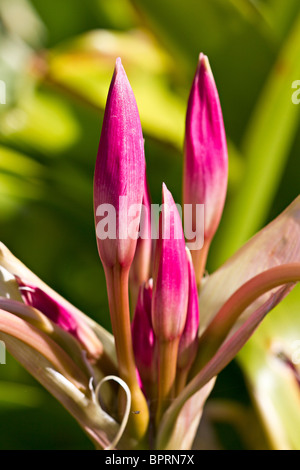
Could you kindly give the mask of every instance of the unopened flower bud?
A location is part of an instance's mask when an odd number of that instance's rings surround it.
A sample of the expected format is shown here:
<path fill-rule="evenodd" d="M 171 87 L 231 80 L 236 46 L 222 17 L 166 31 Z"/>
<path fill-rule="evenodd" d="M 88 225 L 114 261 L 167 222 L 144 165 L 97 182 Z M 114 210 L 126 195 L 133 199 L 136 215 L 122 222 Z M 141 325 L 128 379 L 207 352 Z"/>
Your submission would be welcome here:
<path fill-rule="evenodd" d="M 94 184 L 94 205 L 96 224 L 97 243 L 100 257 L 105 267 L 109 268 L 119 264 L 124 267 L 131 265 L 135 253 L 140 217 L 141 206 L 144 190 L 145 163 L 144 150 L 144 143 L 138 110 L 135 98 L 120 59 L 118 57 L 107 100 L 95 169 Z"/>
<path fill-rule="evenodd" d="M 42 313 L 54 323 L 58 325 L 63 330 L 69 333 L 77 339 L 82 346 L 87 352 L 89 357 L 95 359 L 99 358 L 103 351 L 103 347 L 92 330 L 84 321 L 77 317 L 76 318 L 62 305 L 58 301 L 54 299 L 40 288 L 28 284 L 16 276 L 16 279 L 19 285 L 19 290 L 24 303 L 38 310 Z"/>
<path fill-rule="evenodd" d="M 157 241 L 155 253 L 153 282 L 154 280 L 152 308 L 152 323 L 156 336 L 162 341 L 171 341 L 181 335 L 186 321 L 188 294 L 188 267 L 181 218 L 172 196 L 165 185 L 163 185 L 163 208 L 160 215 L 159 228 L 159 237 Z"/>
<path fill-rule="evenodd" d="M 189 294 L 187 312 L 187 316 L 184 330 L 181 336 L 179 345 L 177 365 L 179 369 L 186 369 L 190 367 L 196 355 L 198 340 L 199 318 L 199 307 L 198 294 L 195 275 L 191 256 L 189 251 L 187 248 L 188 267 L 189 289 Z"/>
<path fill-rule="evenodd" d="M 132 330 L 133 346 L 137 368 L 143 384 L 145 387 L 155 381 L 157 370 L 155 359 L 155 335 L 152 327 L 151 314 L 152 293 L 153 283 L 151 278 L 150 281 L 140 288 L 137 304 L 132 324 Z"/>
<path fill-rule="evenodd" d="M 201 234 L 197 234 L 198 229 L 202 231 L 203 227 L 198 228 L 196 218 L 196 204 L 204 204 L 204 243 L 201 257 L 197 259 L 193 251 L 192 254 L 197 277 L 202 277 L 209 245 L 218 227 L 223 210 L 227 190 L 228 168 L 228 160 L 226 138 L 221 107 L 217 90 L 208 59 L 204 54 L 200 54 L 199 61 L 189 97 L 186 119 L 185 148 L 183 186 L 183 203 L 192 205 L 192 210 L 185 218 L 185 224 L 192 228 L 196 238 L 201 238 Z M 200 262 L 201 266 L 197 266 Z"/>

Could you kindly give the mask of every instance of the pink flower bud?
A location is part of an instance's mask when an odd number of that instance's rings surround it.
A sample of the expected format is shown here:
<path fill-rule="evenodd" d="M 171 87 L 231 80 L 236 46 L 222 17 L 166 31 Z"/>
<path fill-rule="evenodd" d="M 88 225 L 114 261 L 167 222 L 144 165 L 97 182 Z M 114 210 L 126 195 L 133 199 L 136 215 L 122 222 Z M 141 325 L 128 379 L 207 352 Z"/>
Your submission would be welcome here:
<path fill-rule="evenodd" d="M 159 237 L 157 241 L 155 253 L 153 282 L 154 280 L 152 308 L 152 322 L 155 334 L 160 341 L 171 341 L 180 336 L 184 328 L 187 313 L 188 291 L 188 266 L 185 248 L 185 244 L 181 220 L 179 213 L 172 196 L 165 185 L 163 185 L 163 208 L 160 215 L 159 226 Z"/>
<path fill-rule="evenodd" d="M 210 242 L 218 227 L 223 210 L 227 190 L 228 162 L 227 148 L 225 132 L 221 108 L 218 93 L 209 63 L 208 58 L 201 53 L 198 65 L 190 93 L 186 119 L 185 152 L 183 186 L 183 204 L 193 204 L 193 210 L 192 221 L 188 222 L 193 231 L 198 230 L 195 218 L 196 212 L 196 204 L 204 204 L 204 242 Z"/>
<path fill-rule="evenodd" d="M 190 252 L 187 250 L 188 265 L 189 293 L 187 315 L 185 326 L 179 342 L 178 358 L 177 363 L 178 368 L 183 369 L 189 368 L 195 358 L 197 350 L 198 342 L 199 314 L 199 307 L 198 294 L 194 269 Z"/>
<path fill-rule="evenodd" d="M 155 380 L 156 372 L 156 366 L 154 357 L 155 345 L 155 337 L 151 320 L 151 309 L 153 284 L 152 279 L 150 281 L 140 288 L 137 304 L 132 324 L 132 329 L 133 347 L 136 363 L 141 380 L 144 385 L 151 383 Z"/>
<path fill-rule="evenodd" d="M 26 283 L 18 277 L 16 277 L 21 295 L 24 303 L 38 310 L 63 330 L 75 337 L 87 352 L 90 358 L 98 359 L 103 349 L 94 333 L 86 323 L 77 317 L 76 318 L 62 305 L 41 289 Z"/>
<path fill-rule="evenodd" d="M 151 228 L 151 203 L 149 189 L 147 183 L 146 177 L 145 175 L 144 192 L 142 206 L 140 229 L 140 235 L 137 241 L 136 250 L 130 270 L 130 284 L 131 302 L 134 307 L 133 310 L 134 311 L 137 301 L 140 286 L 150 278 L 151 256 L 152 249 Z"/>
<path fill-rule="evenodd" d="M 100 257 L 105 267 L 114 267 L 117 263 L 124 267 L 130 266 L 135 253 L 136 241 L 140 219 L 140 213 L 144 189 L 145 162 L 144 153 L 144 143 L 138 110 L 134 95 L 123 67 L 118 57 L 107 100 L 98 152 L 95 169 L 94 186 L 94 204 L 97 240 Z"/>

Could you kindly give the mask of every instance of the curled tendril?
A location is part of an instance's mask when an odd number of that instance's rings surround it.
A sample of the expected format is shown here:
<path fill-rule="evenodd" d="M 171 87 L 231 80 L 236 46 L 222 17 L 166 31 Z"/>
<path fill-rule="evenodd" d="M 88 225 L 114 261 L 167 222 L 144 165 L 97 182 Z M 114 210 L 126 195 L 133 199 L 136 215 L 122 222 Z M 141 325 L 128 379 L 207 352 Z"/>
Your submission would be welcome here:
<path fill-rule="evenodd" d="M 112 380 L 118 383 L 122 387 L 125 392 L 127 400 L 126 399 L 126 404 L 123 418 L 116 436 L 110 444 L 103 450 L 111 450 L 115 449 L 122 436 L 124 432 L 129 418 L 131 406 L 131 393 L 129 388 L 126 383 L 122 379 L 114 375 L 110 375 L 105 377 L 101 380 L 97 386 L 95 391 L 96 401 L 101 410 L 102 409 L 99 398 L 99 393 L 102 385 L 106 382 Z"/>

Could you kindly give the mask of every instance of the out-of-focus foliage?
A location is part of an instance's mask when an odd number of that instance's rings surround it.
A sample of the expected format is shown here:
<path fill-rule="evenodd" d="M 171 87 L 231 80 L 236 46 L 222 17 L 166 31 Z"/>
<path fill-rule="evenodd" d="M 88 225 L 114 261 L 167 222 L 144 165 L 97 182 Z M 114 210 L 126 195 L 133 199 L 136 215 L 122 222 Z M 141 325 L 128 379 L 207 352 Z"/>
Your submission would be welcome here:
<path fill-rule="evenodd" d="M 257 230 L 286 207 L 299 192 L 299 121 L 300 107 L 292 103 L 292 82 L 300 79 L 300 5 L 298 0 L 184 0 L 85 0 L 42 0 L 0 0 L 0 79 L 6 84 L 6 104 L 0 104 L 0 239 L 27 265 L 53 287 L 104 326 L 110 329 L 104 276 L 97 254 L 93 222 L 92 188 L 93 172 L 106 96 L 116 57 L 121 56 L 138 102 L 144 131 L 148 174 L 153 201 L 160 202 L 162 178 L 172 191 L 177 202 L 181 201 L 182 155 L 186 102 L 200 50 L 209 56 L 220 95 L 229 145 L 230 169 L 229 192 L 223 220 L 211 250 L 208 269 L 214 269 Z M 233 363 L 219 378 L 199 435 L 211 436 L 207 446 L 232 448 L 299 448 L 299 373 L 293 361 L 294 347 L 300 339 L 299 288 L 271 314 L 241 354 L 239 364 Z M 9 357 L 6 365 L 0 365 L 0 448 L 88 448 L 92 447 L 70 417 Z M 249 385 L 250 395 L 257 405 L 269 442 L 265 440 L 245 384 Z"/>
<path fill-rule="evenodd" d="M 300 448 L 300 438 L 299 434 L 300 424 L 300 395 L 299 391 L 300 381 L 300 343 L 299 339 L 300 323 L 299 307 L 300 303 L 300 290 L 298 285 L 282 304 L 277 307 L 270 317 L 266 318 L 254 337 L 243 349 L 240 355 L 240 361 L 247 374 L 251 391 L 258 406 L 259 411 L 263 420 L 272 445 L 276 449 L 282 449 L 291 450 Z"/>

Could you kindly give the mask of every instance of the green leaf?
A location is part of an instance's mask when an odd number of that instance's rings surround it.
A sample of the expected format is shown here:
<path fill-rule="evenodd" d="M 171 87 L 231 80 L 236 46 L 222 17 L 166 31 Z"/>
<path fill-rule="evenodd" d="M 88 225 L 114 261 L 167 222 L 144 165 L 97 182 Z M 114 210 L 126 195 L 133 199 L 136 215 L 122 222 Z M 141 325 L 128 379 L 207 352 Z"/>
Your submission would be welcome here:
<path fill-rule="evenodd" d="M 188 76 L 188 83 L 191 84 L 196 67 L 199 53 L 203 52 L 209 57 L 221 100 L 227 134 L 237 143 L 244 129 L 253 105 L 256 101 L 258 92 L 272 64 L 274 49 L 274 45 L 256 25 L 243 14 L 228 0 L 187 0 L 183 2 L 179 0 L 143 0 L 133 2 L 137 9 L 147 21 L 153 31 L 175 58 L 176 62 L 176 71 L 184 77 Z M 249 73 L 251 69 L 251 84 L 249 87 Z"/>
<path fill-rule="evenodd" d="M 0 173 L 7 173 L 15 175 L 25 179 L 26 178 L 34 179 L 40 177 L 44 170 L 44 167 L 40 164 L 36 162 L 31 158 L 19 152 L 10 149 L 0 145 Z"/>
<path fill-rule="evenodd" d="M 95 333 L 103 345 L 105 351 L 112 361 L 115 361 L 115 352 L 114 339 L 111 334 L 89 317 L 83 313 L 69 302 L 48 286 L 41 280 L 20 261 L 12 254 L 4 244 L 0 242 L 0 265 L 10 273 L 13 273 L 30 283 L 40 288 L 64 306 L 71 314 L 84 320 Z"/>
<path fill-rule="evenodd" d="M 300 54 L 300 15 L 283 47 L 268 79 L 252 117 L 242 145 L 242 152 L 246 157 L 245 173 L 242 183 L 232 200 L 225 215 L 222 230 L 222 243 L 215 255 L 219 262 L 225 259 L 247 240 L 262 224 L 269 209 L 288 158 L 289 154 L 298 126 L 300 111 L 300 107 L 292 103 L 292 84 L 296 77 L 300 76 L 300 63 L 298 59 Z M 231 229 L 236 226 L 236 230 Z"/>
<path fill-rule="evenodd" d="M 231 257 L 216 271 L 210 276 L 204 278 L 200 293 L 199 301 L 201 316 L 201 327 L 202 331 L 207 326 L 231 295 L 245 283 L 255 276 L 273 267 L 290 263 L 300 262 L 300 197 L 298 197 L 275 219 L 260 231 L 253 237 Z M 277 293 L 282 292 L 280 288 L 262 296 L 247 309 L 239 320 L 239 324 L 246 320 L 251 313 L 256 309 L 260 307 Z"/>
<path fill-rule="evenodd" d="M 46 399 L 45 395 L 41 390 L 36 387 L 27 385 L 20 383 L 15 382 L 11 382 L 0 380 L 0 408 L 10 409 L 15 408 L 25 407 L 32 408 L 36 408 L 45 403 Z"/>
<path fill-rule="evenodd" d="M 70 381 L 53 367 L 52 363 L 47 360 L 45 356 L 33 349 L 27 344 L 15 338 L 11 335 L 1 333 L 1 337 L 4 341 L 8 350 L 33 376 L 37 380 L 59 401 L 78 422 L 83 429 L 98 448 L 105 448 L 113 441 L 119 430 L 120 426 L 117 422 L 99 407 L 91 390 L 88 397 L 84 394 Z M 126 440 L 126 436 L 122 439 Z"/>
<path fill-rule="evenodd" d="M 34 148 L 51 156 L 56 157 L 61 152 L 73 144 L 78 137 L 79 133 L 78 125 L 73 115 L 65 102 L 52 94 L 42 92 L 38 90 L 30 94 L 28 93 L 18 101 L 17 107 L 8 110 L 2 114 L 0 122 L 1 128 L 0 139 L 11 144 L 22 146 L 22 148 Z"/>
<path fill-rule="evenodd" d="M 300 286 L 297 286 L 282 303 L 277 306 L 270 316 L 266 318 L 253 337 L 242 350 L 237 358 L 242 366 L 247 378 L 252 396 L 273 447 L 279 449 L 296 450 L 300 448 L 300 438 L 299 434 L 300 424 L 300 404 L 299 385 L 300 363 L 300 318 L 299 314 L 300 296 Z"/>
<path fill-rule="evenodd" d="M 32 158 L 12 150 L 0 145 L 0 205 L 1 209 L 0 214 L 0 220 L 2 221 L 13 217 L 20 208 L 20 202 L 31 200 L 37 200 L 41 197 L 42 191 L 42 176 L 44 172 L 44 167 L 36 162 Z"/>
<path fill-rule="evenodd" d="M 110 82 L 117 57 L 120 55 L 136 97 L 144 131 L 155 138 L 171 143 L 177 147 L 182 148 L 184 129 L 184 118 L 186 105 L 182 98 L 171 89 L 169 72 L 173 61 L 168 56 L 151 37 L 144 32 L 136 30 L 128 33 L 124 33 L 109 31 L 97 31 L 89 33 L 62 47 L 52 51 L 49 63 L 49 70 L 45 78 L 45 82 L 71 94 L 97 109 L 104 109 Z"/>
<path fill-rule="evenodd" d="M 258 0 L 255 4 L 251 2 L 254 8 L 258 10 L 263 18 L 272 31 L 273 36 L 277 39 L 282 40 L 286 34 L 289 30 L 295 18 L 299 12 L 300 6 L 298 0 L 291 0 L 288 2 L 282 2 L 282 0 Z M 232 0 L 233 2 L 240 3 L 250 3 L 248 0 Z"/>
<path fill-rule="evenodd" d="M 215 383 L 215 379 L 212 379 L 207 385 L 202 388 L 186 401 L 173 424 L 170 428 L 165 428 L 159 435 L 157 442 L 157 449 L 162 450 L 187 450 L 191 449 L 200 420 L 202 416 L 204 405 Z"/>

